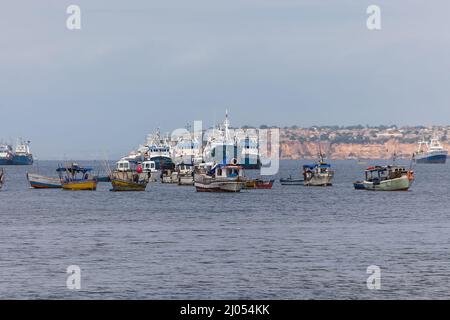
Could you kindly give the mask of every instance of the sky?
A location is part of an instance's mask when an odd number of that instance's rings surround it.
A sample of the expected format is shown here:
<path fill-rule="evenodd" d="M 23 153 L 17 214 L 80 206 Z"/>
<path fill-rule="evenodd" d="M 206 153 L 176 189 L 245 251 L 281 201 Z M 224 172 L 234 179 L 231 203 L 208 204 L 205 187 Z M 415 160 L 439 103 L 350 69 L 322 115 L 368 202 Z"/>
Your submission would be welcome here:
<path fill-rule="evenodd" d="M 36 157 L 44 159 L 115 159 L 127 153 L 145 140 L 145 136 L 159 128 L 164 132 L 170 132 L 195 120 L 202 120 L 206 128 L 222 120 L 227 108 L 232 126 L 253 125 L 289 126 L 378 124 L 416 125 L 450 124 L 450 2 L 446 0 L 425 1 L 335 0 L 331 1 L 297 0 L 158 0 L 69 0 L 14 1 L 0 3 L 0 141 L 14 142 L 18 136 L 32 141 L 31 148 Z M 367 8 L 371 3 L 381 7 L 381 30 L 371 31 L 366 28 Z M 71 3 L 81 7 L 81 30 L 68 30 L 66 9 Z"/>

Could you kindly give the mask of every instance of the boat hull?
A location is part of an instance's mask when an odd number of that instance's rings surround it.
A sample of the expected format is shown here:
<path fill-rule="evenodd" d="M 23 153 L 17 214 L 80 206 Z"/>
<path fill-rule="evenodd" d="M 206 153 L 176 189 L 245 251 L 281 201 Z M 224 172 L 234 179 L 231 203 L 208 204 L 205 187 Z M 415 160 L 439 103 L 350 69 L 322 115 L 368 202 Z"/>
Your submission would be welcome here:
<path fill-rule="evenodd" d="M 382 181 L 379 183 L 375 183 L 368 181 L 359 181 L 354 183 L 354 187 L 359 190 L 382 191 L 405 191 L 409 190 L 410 186 L 411 186 L 412 182 L 407 176 L 404 176 L 399 178 Z"/>
<path fill-rule="evenodd" d="M 291 179 L 287 178 L 289 179 L 280 179 L 281 186 L 282 185 L 304 185 L 304 180 L 302 179 Z"/>
<path fill-rule="evenodd" d="M 147 182 L 142 182 L 138 183 L 124 180 L 116 179 L 112 179 L 111 181 L 112 187 L 111 191 L 144 191 L 146 190 Z"/>
<path fill-rule="evenodd" d="M 63 182 L 61 187 L 65 190 L 69 190 L 76 191 L 89 190 L 93 191 L 96 190 L 97 185 L 97 181 L 95 180 L 85 180 L 81 181 L 77 181 Z"/>
<path fill-rule="evenodd" d="M 417 157 L 415 161 L 419 164 L 445 164 L 447 159 L 447 155 L 446 153 L 444 154 L 433 155 L 421 157 Z"/>
<path fill-rule="evenodd" d="M 314 176 L 309 180 L 305 180 L 304 183 L 305 186 L 330 186 L 332 185 L 332 181 L 333 175 L 322 175 L 318 176 Z"/>
<path fill-rule="evenodd" d="M 32 165 L 33 163 L 33 159 L 32 155 L 15 155 L 12 160 L 12 165 Z"/>
<path fill-rule="evenodd" d="M 12 160 L 7 158 L 0 158 L 0 165 L 4 166 L 5 165 L 12 165 Z"/>
<path fill-rule="evenodd" d="M 256 184 L 256 189 L 272 189 L 274 181 L 275 180 L 271 180 L 269 181 L 257 181 Z"/>
<path fill-rule="evenodd" d="M 178 183 L 180 185 L 190 185 L 190 186 L 194 185 L 194 179 L 192 175 L 187 175 L 189 176 L 179 176 Z"/>
<path fill-rule="evenodd" d="M 62 185 L 60 179 L 56 178 L 45 177 L 45 176 L 34 174 L 27 174 L 27 178 L 32 188 L 41 189 L 49 189 L 62 188 Z"/>
<path fill-rule="evenodd" d="M 195 182 L 195 185 L 197 192 L 240 192 L 243 187 L 243 183 L 241 182 L 219 182 L 205 183 Z"/>

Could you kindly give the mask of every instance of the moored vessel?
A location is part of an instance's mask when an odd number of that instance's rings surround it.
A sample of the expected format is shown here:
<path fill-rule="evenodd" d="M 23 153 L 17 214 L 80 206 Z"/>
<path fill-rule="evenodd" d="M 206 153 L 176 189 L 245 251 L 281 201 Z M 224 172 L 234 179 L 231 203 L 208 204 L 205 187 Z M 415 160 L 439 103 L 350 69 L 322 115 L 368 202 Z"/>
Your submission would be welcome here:
<path fill-rule="evenodd" d="M 203 163 L 196 167 L 194 175 L 195 187 L 198 192 L 240 192 L 245 183 L 245 179 L 243 175 L 243 171 L 241 166 L 234 164 L 209 164 Z"/>
<path fill-rule="evenodd" d="M 304 165 L 303 168 L 304 186 L 332 186 L 332 180 L 334 176 L 334 171 L 331 170 L 331 165 L 322 161 L 314 164 Z"/>
<path fill-rule="evenodd" d="M 65 190 L 73 190 L 71 191 L 80 190 L 88 190 L 95 191 L 97 186 L 97 182 L 90 174 L 93 168 L 83 167 L 79 166 L 77 163 L 73 163 L 69 166 L 59 167 L 57 170 L 60 176 L 62 187 Z"/>
<path fill-rule="evenodd" d="M 29 148 L 30 141 L 24 141 L 23 139 L 19 139 L 19 140 L 16 146 L 14 154 L 12 160 L 12 165 L 32 165 L 33 163 L 33 156 L 31 152 L 30 151 L 30 146 Z"/>
<path fill-rule="evenodd" d="M 190 186 L 194 185 L 194 166 L 191 164 L 183 164 L 183 163 L 176 166 L 176 169 L 178 173 L 178 185 L 190 185 Z"/>
<path fill-rule="evenodd" d="M 437 138 L 432 138 L 429 143 L 423 140 L 419 142 L 418 151 L 414 155 L 414 159 L 416 163 L 421 164 L 442 164 L 446 163 L 447 158 L 448 154 L 448 150 L 445 149 Z"/>
<path fill-rule="evenodd" d="M 281 178 L 280 181 L 281 185 L 304 185 L 304 179 L 294 178 L 291 176 L 287 177 L 289 178 Z"/>
<path fill-rule="evenodd" d="M 62 188 L 61 179 L 57 178 L 48 177 L 37 174 L 29 173 L 27 173 L 27 180 L 29 181 L 30 185 L 32 188 L 41 189 L 47 189 Z"/>
<path fill-rule="evenodd" d="M 138 175 L 133 176 L 135 177 L 129 177 L 131 178 L 126 180 L 122 179 L 112 178 L 111 179 L 112 188 L 111 191 L 146 191 L 147 181 L 138 179 Z"/>
<path fill-rule="evenodd" d="M 354 188 L 360 190 L 385 191 L 407 191 L 410 187 L 414 180 L 414 172 L 411 170 L 406 170 L 403 166 L 391 165 L 386 166 L 376 166 L 368 167 L 365 171 L 365 180 L 359 181 L 354 182 Z"/>

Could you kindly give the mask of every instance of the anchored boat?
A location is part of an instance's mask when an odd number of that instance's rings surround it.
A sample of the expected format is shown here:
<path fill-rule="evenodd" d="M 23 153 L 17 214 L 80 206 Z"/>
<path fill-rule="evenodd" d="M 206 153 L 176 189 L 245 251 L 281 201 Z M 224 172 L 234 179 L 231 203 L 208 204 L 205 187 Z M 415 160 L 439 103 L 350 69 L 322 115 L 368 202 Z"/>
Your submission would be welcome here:
<path fill-rule="evenodd" d="M 304 186 L 332 186 L 332 180 L 334 176 L 334 171 L 331 170 L 331 165 L 322 161 L 314 164 L 304 165 L 303 168 Z"/>
<path fill-rule="evenodd" d="M 246 180 L 244 187 L 246 189 L 271 189 L 275 180 L 263 181 L 265 180 L 257 179 Z"/>
<path fill-rule="evenodd" d="M 176 166 L 176 169 L 178 173 L 178 185 L 194 185 L 194 168 L 192 164 L 183 164 L 183 163 Z"/>
<path fill-rule="evenodd" d="M 390 165 L 386 166 L 376 166 L 370 167 L 365 170 L 365 181 L 356 181 L 354 184 L 355 189 L 365 190 L 382 191 L 407 191 L 410 187 L 414 180 L 414 172 L 411 170 L 406 170 L 403 166 Z"/>
<path fill-rule="evenodd" d="M 111 180 L 112 187 L 111 191 L 146 191 L 147 181 L 139 181 L 138 179 L 138 175 L 135 175 L 136 181 L 135 179 L 134 181 L 132 176 L 129 180 L 125 180 L 113 178 Z"/>
<path fill-rule="evenodd" d="M 196 167 L 194 175 L 195 187 L 198 192 L 240 192 L 244 185 L 245 181 L 243 175 L 243 171 L 241 166 L 233 164 L 215 164 L 215 165 L 203 163 Z"/>
<path fill-rule="evenodd" d="M 109 177 L 112 185 L 111 191 L 145 191 L 147 185 L 150 179 L 151 175 L 150 171 L 144 172 L 143 168 L 143 164 L 121 159 L 123 160 L 117 162 L 115 171 L 111 172 Z"/>
<path fill-rule="evenodd" d="M 96 190 L 97 184 L 97 180 L 91 177 L 90 173 L 93 168 L 81 167 L 77 163 L 73 163 L 69 166 L 61 167 L 56 170 L 59 174 L 63 190 Z"/>
<path fill-rule="evenodd" d="M 438 164 L 442 164 L 446 163 L 448 153 L 448 149 L 446 151 L 437 138 L 432 138 L 429 143 L 424 141 L 420 141 L 418 151 L 414 154 L 414 158 L 415 162 L 420 164 L 429 163 Z"/>
<path fill-rule="evenodd" d="M 62 188 L 61 179 L 57 178 L 48 177 L 37 174 L 27 173 L 27 180 L 29 181 L 30 185 L 32 188 L 41 189 L 47 189 Z"/>
<path fill-rule="evenodd" d="M 304 181 L 303 179 L 293 178 L 291 177 L 293 176 L 289 176 L 289 178 L 281 178 L 280 181 L 281 185 L 304 185 Z"/>

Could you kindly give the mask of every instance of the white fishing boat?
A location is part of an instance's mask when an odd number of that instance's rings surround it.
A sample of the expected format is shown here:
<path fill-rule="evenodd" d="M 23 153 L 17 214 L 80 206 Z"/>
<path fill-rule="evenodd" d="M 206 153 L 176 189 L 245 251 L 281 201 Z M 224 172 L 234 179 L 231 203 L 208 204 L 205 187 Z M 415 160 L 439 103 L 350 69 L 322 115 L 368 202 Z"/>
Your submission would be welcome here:
<path fill-rule="evenodd" d="M 246 180 L 243 175 L 243 171 L 241 166 L 234 164 L 202 164 L 196 167 L 194 175 L 195 187 L 198 192 L 240 192 L 244 185 Z"/>
<path fill-rule="evenodd" d="M 56 178 L 44 176 L 39 174 L 27 173 L 27 180 L 29 181 L 31 188 L 40 189 L 49 189 L 62 188 L 61 178 Z"/>
<path fill-rule="evenodd" d="M 111 180 L 112 179 L 122 180 L 125 181 L 130 180 L 130 176 L 135 175 L 138 181 L 144 181 L 148 182 L 151 178 L 151 172 L 144 170 L 143 166 L 144 167 L 143 163 L 127 160 L 123 158 L 116 163 L 116 169 L 109 174 Z"/>
<path fill-rule="evenodd" d="M 235 138 L 234 134 L 231 132 L 229 119 L 228 118 L 228 113 L 226 113 L 225 119 L 222 125 L 208 131 L 205 137 L 206 138 L 206 142 L 203 153 L 203 158 L 205 162 L 210 163 L 214 162 L 217 163 L 228 163 L 232 159 L 236 159 L 239 157 Z"/>
<path fill-rule="evenodd" d="M 332 186 L 332 180 L 334 176 L 334 172 L 335 171 L 331 170 L 331 165 L 323 161 L 323 157 L 324 156 L 320 155 L 320 159 L 317 163 L 311 164 L 303 165 L 303 170 L 304 186 Z"/>
<path fill-rule="evenodd" d="M 178 184 L 181 185 L 194 185 L 194 169 L 193 165 L 189 164 L 181 164 L 177 165 L 176 169 L 178 173 Z"/>
<path fill-rule="evenodd" d="M 407 191 L 410 187 L 414 180 L 414 172 L 411 170 L 406 170 L 403 166 L 391 165 L 386 166 L 376 166 L 368 167 L 365 171 L 365 180 L 361 181 L 356 181 L 354 184 L 355 189 L 363 190 L 380 191 Z"/>
<path fill-rule="evenodd" d="M 157 181 L 159 175 L 159 171 L 156 169 L 156 165 L 154 161 L 145 161 L 143 162 L 142 163 L 142 167 L 143 173 L 147 174 L 149 178 L 149 181 Z"/>
<path fill-rule="evenodd" d="M 178 182 L 178 173 L 176 170 L 166 169 L 168 170 L 163 170 L 161 174 L 161 181 L 162 183 L 171 184 L 177 184 Z"/>

